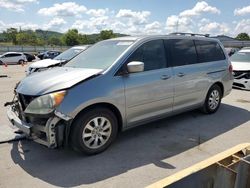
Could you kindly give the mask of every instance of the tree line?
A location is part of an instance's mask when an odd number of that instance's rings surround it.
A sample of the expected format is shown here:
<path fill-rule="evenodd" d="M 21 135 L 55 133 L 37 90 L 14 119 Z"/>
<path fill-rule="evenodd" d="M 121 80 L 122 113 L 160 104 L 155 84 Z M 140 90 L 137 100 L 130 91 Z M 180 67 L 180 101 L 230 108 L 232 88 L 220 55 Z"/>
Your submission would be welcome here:
<path fill-rule="evenodd" d="M 92 44 L 102 40 L 118 37 L 123 36 L 125 35 L 115 33 L 111 30 L 103 30 L 100 32 L 101 33 L 88 35 L 79 33 L 77 29 L 69 29 L 65 34 L 61 33 L 52 31 L 36 30 L 35 31 L 31 30 L 19 30 L 15 28 L 8 28 L 0 34 L 0 42 L 2 43 L 6 43 L 16 45 L 27 45 L 42 46 L 46 45 L 57 46 L 71 46 L 83 44 Z"/>
<path fill-rule="evenodd" d="M 53 31 L 45 31 L 40 29 L 34 30 L 36 31 L 30 30 L 19 30 L 15 28 L 8 28 L 0 34 L 0 44 L 3 43 L 11 44 L 16 45 L 26 45 L 43 46 L 47 45 L 56 46 L 69 46 L 89 44 L 93 44 L 99 41 L 107 39 L 112 38 L 123 36 L 127 36 L 126 35 L 115 33 L 111 30 L 102 30 L 100 33 L 96 34 L 89 34 L 91 35 L 83 34 L 79 33 L 77 29 L 70 29 L 65 33 L 61 33 Z M 235 39 L 240 40 L 250 40 L 249 34 L 245 33 L 239 33 Z"/>

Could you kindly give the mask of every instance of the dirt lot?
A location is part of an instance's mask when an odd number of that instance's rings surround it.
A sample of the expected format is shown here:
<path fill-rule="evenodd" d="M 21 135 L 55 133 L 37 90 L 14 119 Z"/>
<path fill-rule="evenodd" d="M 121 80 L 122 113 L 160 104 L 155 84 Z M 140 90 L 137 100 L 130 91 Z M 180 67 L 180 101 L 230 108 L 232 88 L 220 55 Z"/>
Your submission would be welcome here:
<path fill-rule="evenodd" d="M 230 95 L 223 99 L 221 107 L 217 113 L 212 115 L 205 115 L 196 110 L 132 129 L 121 134 L 113 145 L 105 152 L 95 156 L 83 156 L 75 153 L 69 149 L 62 149 L 52 150 L 40 145 L 27 140 L 15 142 L 0 144 L 0 187 L 49 187 L 53 186 L 68 187 L 73 187 L 78 186 L 85 187 L 143 187 L 159 180 L 180 170 L 236 145 L 245 142 L 250 142 L 250 92 L 238 90 L 233 90 Z M 8 66 L 7 68 L 0 66 L 0 75 L 7 74 L 9 78 L 0 78 L 0 126 L 1 134 L 4 134 L 5 129 L 10 132 L 9 123 L 6 117 L 6 109 L 2 107 L 5 101 L 11 100 L 13 96 L 12 91 L 15 84 L 24 76 L 25 67 L 20 66 Z"/>

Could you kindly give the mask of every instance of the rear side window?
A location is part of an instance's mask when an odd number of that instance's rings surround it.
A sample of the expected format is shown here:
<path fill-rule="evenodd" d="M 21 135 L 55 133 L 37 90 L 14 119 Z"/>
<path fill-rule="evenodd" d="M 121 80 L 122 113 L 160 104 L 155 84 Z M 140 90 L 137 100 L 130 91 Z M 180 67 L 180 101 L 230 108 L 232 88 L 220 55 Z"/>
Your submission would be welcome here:
<path fill-rule="evenodd" d="M 170 60 L 173 67 L 177 66 L 181 66 L 186 65 L 193 64 L 197 63 L 197 56 L 195 48 L 194 41 L 193 40 L 185 39 L 167 39 L 169 40 L 165 40 L 166 49 L 167 49 Z"/>
<path fill-rule="evenodd" d="M 145 43 L 141 46 L 128 58 L 127 63 L 131 62 L 132 61 L 140 61 L 144 63 L 144 71 L 146 71 L 164 68 L 166 67 L 166 62 L 165 51 L 164 47 L 163 40 L 156 40 Z"/>
<path fill-rule="evenodd" d="M 225 58 L 224 52 L 223 51 L 218 43 L 214 41 L 209 41 L 195 40 L 195 43 L 198 55 L 198 62 L 200 63 L 214 61 L 224 60 Z"/>
<path fill-rule="evenodd" d="M 22 55 L 13 53 L 11 54 L 6 54 L 5 57 L 15 57 L 20 56 Z"/>

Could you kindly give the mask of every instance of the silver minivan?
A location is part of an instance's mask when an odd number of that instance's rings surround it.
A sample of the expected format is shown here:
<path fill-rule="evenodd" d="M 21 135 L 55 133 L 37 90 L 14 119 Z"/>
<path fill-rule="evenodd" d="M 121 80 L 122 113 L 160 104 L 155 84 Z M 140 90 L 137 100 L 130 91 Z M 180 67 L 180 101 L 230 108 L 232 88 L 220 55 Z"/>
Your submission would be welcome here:
<path fill-rule="evenodd" d="M 64 66 L 28 76 L 19 83 L 15 89 L 15 97 L 13 101 L 5 104 L 10 106 L 7 112 L 9 120 L 17 127 L 35 141 L 52 148 L 70 144 L 75 150 L 90 154 L 95 154 L 103 151 L 113 142 L 120 131 L 175 114 L 198 108 L 209 114 L 216 112 L 220 105 L 222 98 L 231 92 L 233 80 L 232 67 L 223 47 L 218 40 L 205 37 L 178 35 L 167 35 L 163 36 L 145 36 L 116 38 L 99 42 L 74 58 Z"/>

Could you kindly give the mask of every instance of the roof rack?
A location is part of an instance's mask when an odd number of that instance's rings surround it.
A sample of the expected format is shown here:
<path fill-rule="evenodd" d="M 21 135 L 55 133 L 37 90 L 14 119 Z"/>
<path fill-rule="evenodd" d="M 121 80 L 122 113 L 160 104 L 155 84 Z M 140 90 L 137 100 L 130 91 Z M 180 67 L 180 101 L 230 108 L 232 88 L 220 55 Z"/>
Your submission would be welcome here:
<path fill-rule="evenodd" d="M 200 34 L 192 33 L 178 32 L 173 32 L 175 33 L 170 33 L 170 35 L 184 35 L 197 36 L 209 37 L 209 34 Z"/>

